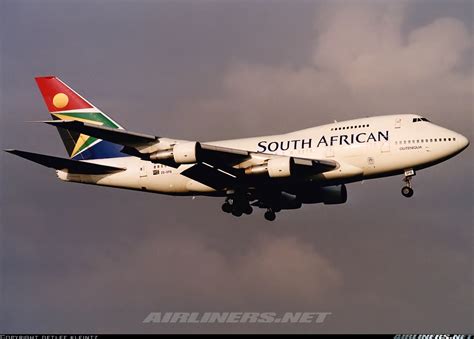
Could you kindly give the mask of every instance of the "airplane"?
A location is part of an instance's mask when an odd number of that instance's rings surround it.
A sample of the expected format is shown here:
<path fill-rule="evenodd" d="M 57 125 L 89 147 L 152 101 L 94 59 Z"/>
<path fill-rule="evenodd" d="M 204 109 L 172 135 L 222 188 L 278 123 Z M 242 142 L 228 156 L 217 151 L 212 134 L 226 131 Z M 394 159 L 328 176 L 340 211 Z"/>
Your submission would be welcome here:
<path fill-rule="evenodd" d="M 207 196 L 224 198 L 222 210 L 237 217 L 251 214 L 254 207 L 265 209 L 264 218 L 272 222 L 281 210 L 301 208 L 305 204 L 344 204 L 347 200 L 347 184 L 375 178 L 403 175 L 402 196 L 413 197 L 412 179 L 417 171 L 440 163 L 458 154 L 468 147 L 469 141 L 465 136 L 435 124 L 419 114 L 403 114 L 367 117 L 352 120 L 340 121 L 283 134 L 209 142 L 183 140 L 128 131 L 54 75 L 34 78 L 53 120 L 39 121 L 56 127 L 70 158 L 63 158 L 11 149 L 5 151 L 56 170 L 58 178 L 63 181 L 97 185 L 179 196 Z"/>

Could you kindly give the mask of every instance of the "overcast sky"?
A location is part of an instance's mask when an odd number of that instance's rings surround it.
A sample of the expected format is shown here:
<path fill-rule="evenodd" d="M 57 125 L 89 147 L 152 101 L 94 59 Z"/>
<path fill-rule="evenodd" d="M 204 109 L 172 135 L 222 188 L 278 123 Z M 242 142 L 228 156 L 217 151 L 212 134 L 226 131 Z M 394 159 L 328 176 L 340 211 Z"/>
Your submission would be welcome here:
<path fill-rule="evenodd" d="M 348 185 L 349 202 L 341 206 L 308 205 L 297 211 L 283 211 L 273 223 L 266 222 L 260 210 L 249 217 L 235 218 L 220 211 L 221 199 L 173 197 L 59 182 L 54 171 L 6 154 L 1 154 L 0 269 L 0 332 L 211 332 L 473 332 L 474 279 L 473 274 L 473 147 L 442 164 L 419 172 L 414 179 L 415 195 L 410 200 L 400 196 L 401 176 Z M 0 1 L 1 67 L 1 148 L 17 148 L 66 157 L 62 143 L 54 128 L 26 122 L 49 118 L 32 77 L 55 74 L 128 129 L 163 136 L 204 141 L 285 132 L 339 120 L 379 114 L 421 113 L 433 122 L 473 138 L 473 1 L 462 1 L 198 1 Z M 165 325 L 141 323 L 149 313 L 166 311 L 333 312 L 324 324 L 296 325 Z"/>

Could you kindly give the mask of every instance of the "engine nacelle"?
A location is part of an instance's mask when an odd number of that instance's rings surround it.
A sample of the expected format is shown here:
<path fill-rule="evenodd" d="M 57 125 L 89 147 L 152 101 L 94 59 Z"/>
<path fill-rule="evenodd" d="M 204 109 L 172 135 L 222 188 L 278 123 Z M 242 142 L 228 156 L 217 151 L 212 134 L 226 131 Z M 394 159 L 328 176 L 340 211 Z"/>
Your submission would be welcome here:
<path fill-rule="evenodd" d="M 291 176 L 292 172 L 293 163 L 293 159 L 289 157 L 280 157 L 276 158 L 273 158 L 267 161 L 267 167 L 268 173 L 271 178 L 276 178 L 287 177 Z"/>
<path fill-rule="evenodd" d="M 344 204 L 347 200 L 347 191 L 346 186 L 343 184 L 341 185 L 325 187 L 320 187 L 303 192 L 301 192 L 297 195 L 300 201 L 304 203 L 310 204 L 314 203 L 335 204 Z"/>
<path fill-rule="evenodd" d="M 197 162 L 198 153 L 201 145 L 197 142 L 184 142 L 174 145 L 173 148 L 162 150 L 150 154 L 150 160 L 153 162 L 157 162 L 164 161 L 168 160 L 173 161 L 178 164 L 184 164 L 193 163 Z"/>
<path fill-rule="evenodd" d="M 283 209 L 297 209 L 301 208 L 302 204 L 302 203 L 298 198 L 297 196 L 290 194 L 286 192 L 281 192 L 280 203 L 280 208 Z"/>
<path fill-rule="evenodd" d="M 262 199 L 251 205 L 257 206 L 261 208 L 265 208 L 272 207 L 273 211 L 277 212 L 283 209 L 297 209 L 302 207 L 302 203 L 295 194 L 293 194 L 282 191 L 283 192 L 276 193 L 276 192 L 262 201 Z"/>
<path fill-rule="evenodd" d="M 294 165 L 294 160 L 289 157 L 278 157 L 269 159 L 266 163 L 246 168 L 245 171 L 246 174 L 251 175 L 268 174 L 272 178 L 280 178 L 287 177 L 291 176 L 293 171 Z"/>
<path fill-rule="evenodd" d="M 173 159 L 173 151 L 172 149 L 168 149 L 166 150 L 162 150 L 152 153 L 149 157 L 152 162 L 158 162 L 162 161 L 169 160 Z"/>
<path fill-rule="evenodd" d="M 200 148 L 200 144 L 197 142 L 185 142 L 176 144 L 173 148 L 173 157 L 175 162 L 179 164 L 183 164 L 196 163 L 197 161 L 197 153 Z"/>

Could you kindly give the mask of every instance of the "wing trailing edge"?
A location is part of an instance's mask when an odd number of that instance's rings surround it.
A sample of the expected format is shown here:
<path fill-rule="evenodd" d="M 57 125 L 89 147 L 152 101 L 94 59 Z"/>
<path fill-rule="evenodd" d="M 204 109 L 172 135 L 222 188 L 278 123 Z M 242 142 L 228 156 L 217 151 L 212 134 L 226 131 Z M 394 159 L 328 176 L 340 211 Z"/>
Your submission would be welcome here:
<path fill-rule="evenodd" d="M 79 121 L 65 120 L 55 120 L 51 121 L 43 121 L 44 123 L 65 129 L 94 137 L 94 138 L 106 140 L 117 144 L 133 148 L 146 146 L 158 142 L 159 137 L 145 134 L 127 131 L 123 129 L 117 129 Z"/>

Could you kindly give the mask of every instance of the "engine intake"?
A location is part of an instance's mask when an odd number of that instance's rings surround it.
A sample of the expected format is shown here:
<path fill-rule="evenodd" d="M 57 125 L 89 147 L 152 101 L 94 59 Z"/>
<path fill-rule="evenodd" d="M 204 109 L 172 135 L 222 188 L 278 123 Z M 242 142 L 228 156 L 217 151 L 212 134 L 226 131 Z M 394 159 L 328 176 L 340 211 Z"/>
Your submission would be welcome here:
<path fill-rule="evenodd" d="M 177 144 L 173 148 L 173 157 L 175 162 L 179 164 L 183 164 L 196 163 L 198 158 L 197 153 L 200 148 L 200 144 L 197 142 L 186 142 Z"/>

